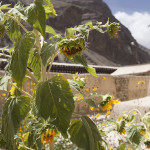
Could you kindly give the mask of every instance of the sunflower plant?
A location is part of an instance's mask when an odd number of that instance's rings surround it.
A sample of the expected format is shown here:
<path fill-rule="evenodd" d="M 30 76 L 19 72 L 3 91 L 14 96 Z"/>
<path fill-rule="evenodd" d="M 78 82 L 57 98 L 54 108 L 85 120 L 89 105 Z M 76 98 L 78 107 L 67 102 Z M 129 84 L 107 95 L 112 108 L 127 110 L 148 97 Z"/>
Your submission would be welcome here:
<path fill-rule="evenodd" d="M 81 90 L 84 86 L 84 80 L 75 78 L 71 80 L 67 80 L 67 78 L 62 75 L 58 74 L 53 77 L 50 77 L 51 68 L 54 60 L 57 55 L 63 54 L 65 58 L 74 63 L 81 63 L 91 75 L 96 76 L 96 72 L 94 68 L 88 66 L 82 54 L 83 51 L 87 49 L 89 32 L 92 30 L 96 30 L 102 33 L 109 33 L 112 37 L 116 37 L 119 27 L 119 23 L 109 23 L 109 21 L 103 25 L 100 21 L 95 24 L 91 22 L 71 28 L 67 28 L 64 35 L 57 34 L 55 30 L 51 26 L 46 24 L 46 21 L 50 15 L 54 17 L 57 16 L 56 12 L 50 0 L 35 0 L 28 7 L 19 2 L 12 9 L 9 4 L 0 6 L 0 37 L 2 38 L 9 37 L 13 44 L 13 48 L 8 50 L 9 56 L 8 62 L 5 71 L 5 75 L 1 80 L 0 89 L 7 91 L 8 84 L 11 88 L 8 94 L 6 102 L 3 108 L 1 136 L 3 142 L 8 150 L 27 149 L 31 150 L 34 149 L 47 149 L 54 150 L 54 138 L 60 134 L 65 138 L 69 138 L 77 147 L 89 150 L 99 150 L 103 141 L 102 137 L 93 121 L 87 116 L 81 116 L 76 120 L 71 120 L 74 113 L 75 103 L 75 97 L 70 88 L 74 88 L 82 94 Z M 32 90 L 32 94 L 28 92 L 24 89 L 24 85 L 27 79 L 31 80 L 36 87 Z M 93 100 L 86 100 L 88 104 L 93 106 Z M 48 33 L 49 39 L 45 40 Z"/>

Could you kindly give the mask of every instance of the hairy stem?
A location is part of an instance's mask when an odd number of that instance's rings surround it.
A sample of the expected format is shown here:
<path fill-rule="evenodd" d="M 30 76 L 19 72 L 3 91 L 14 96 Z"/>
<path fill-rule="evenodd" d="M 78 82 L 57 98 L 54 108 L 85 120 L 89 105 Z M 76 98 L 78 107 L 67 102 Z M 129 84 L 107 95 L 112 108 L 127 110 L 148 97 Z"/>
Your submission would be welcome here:
<path fill-rule="evenodd" d="M 39 57 L 41 52 L 41 47 L 39 35 L 37 30 L 34 29 L 34 30 L 36 37 L 36 46 L 38 49 Z M 41 62 L 41 66 L 42 78 L 41 80 L 44 81 L 46 81 L 46 67 L 42 64 L 42 60 Z M 41 57 L 40 56 L 40 58 L 41 58 Z"/>
<path fill-rule="evenodd" d="M 12 16 L 5 14 L 5 16 L 10 18 L 14 20 L 14 21 L 18 23 L 18 25 L 22 27 L 22 29 L 26 32 L 28 32 L 28 30 L 22 25 L 18 19 Z"/>
<path fill-rule="evenodd" d="M 54 150 L 54 142 L 53 140 L 50 144 L 50 150 Z"/>

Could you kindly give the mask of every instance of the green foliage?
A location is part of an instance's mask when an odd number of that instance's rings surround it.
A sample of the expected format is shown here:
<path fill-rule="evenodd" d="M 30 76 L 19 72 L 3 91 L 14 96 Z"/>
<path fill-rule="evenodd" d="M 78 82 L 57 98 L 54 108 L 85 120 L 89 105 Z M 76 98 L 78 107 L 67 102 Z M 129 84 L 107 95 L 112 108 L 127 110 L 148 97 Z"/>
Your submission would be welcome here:
<path fill-rule="evenodd" d="M 3 109 L 2 124 L 2 133 L 4 140 L 7 144 L 8 148 L 8 150 L 16 150 L 17 148 L 16 142 L 15 141 L 14 136 L 17 132 L 20 126 L 20 122 L 24 119 L 30 110 L 30 99 L 28 97 L 24 96 L 20 96 L 18 97 L 10 97 L 5 104 Z"/>
<path fill-rule="evenodd" d="M 84 99 L 84 101 L 88 104 L 90 104 L 88 105 L 96 108 L 98 107 L 92 99 Z"/>
<path fill-rule="evenodd" d="M 8 85 L 9 81 L 11 78 L 11 76 L 5 76 L 1 78 L 0 81 L 0 90 L 2 90 L 7 91 L 8 89 Z"/>
<path fill-rule="evenodd" d="M 32 4 L 26 8 L 25 12 L 27 15 L 27 21 L 32 27 L 36 29 L 41 33 L 44 38 L 45 36 L 46 22 L 46 18 L 45 11 L 42 5 L 42 0 L 35 0 L 34 4 Z"/>
<path fill-rule="evenodd" d="M 71 141 L 77 145 L 78 147 L 88 150 L 98 150 L 97 143 L 98 145 L 98 142 L 102 140 L 99 132 L 96 126 L 92 121 L 91 119 L 85 116 L 82 116 L 81 119 L 77 120 L 73 120 L 69 129 L 69 133 L 71 137 Z"/>
<path fill-rule="evenodd" d="M 129 140 L 130 138 L 130 140 L 135 146 L 135 148 L 137 148 L 141 145 L 142 139 L 143 141 L 144 136 L 145 135 L 141 134 L 140 133 L 141 130 L 145 131 L 145 129 L 143 125 L 131 125 L 127 130 L 127 136 Z"/>
<path fill-rule="evenodd" d="M 73 61 L 76 63 L 78 63 L 82 64 L 89 73 L 94 76 L 97 77 L 96 72 L 97 71 L 93 68 L 88 66 L 86 61 L 83 56 L 84 55 L 76 55 L 73 57 Z"/>
<path fill-rule="evenodd" d="M 40 73 L 41 69 L 41 62 L 40 57 L 38 53 L 37 49 L 31 49 L 29 55 L 29 57 L 27 65 L 33 72 L 36 78 L 39 80 L 41 79 L 41 71 Z"/>
<path fill-rule="evenodd" d="M 15 45 L 16 45 L 17 41 L 18 43 L 21 38 L 20 26 L 13 20 L 12 19 L 8 19 L 6 26 L 7 34 L 8 34 L 10 39 L 12 40 Z"/>
<path fill-rule="evenodd" d="M 15 47 L 14 52 L 12 56 L 10 67 L 10 70 L 12 74 L 12 76 L 14 79 L 14 80 L 17 84 L 17 85 L 21 87 L 22 86 L 22 82 L 24 78 L 26 73 L 27 63 L 29 55 L 30 50 L 33 46 L 35 41 L 35 37 L 33 33 L 31 32 L 29 32 L 25 34 L 23 38 L 19 41 Z"/>
<path fill-rule="evenodd" d="M 38 113 L 38 116 L 45 118 L 43 119 L 48 119 L 49 117 L 52 119 L 56 118 L 55 119 L 52 123 L 65 135 L 69 125 L 73 110 L 74 110 L 74 105 L 73 94 L 72 94 L 68 83 L 65 77 L 61 75 L 58 75 L 50 79 L 45 82 L 43 82 L 39 83 L 39 84 L 36 91 L 35 100 L 35 105 L 37 109 Z"/>
<path fill-rule="evenodd" d="M 52 44 L 45 43 L 42 48 L 41 50 L 41 54 L 40 54 L 42 61 L 43 65 L 46 66 L 47 64 L 48 59 L 53 56 L 56 52 L 56 43 L 52 43 Z"/>
<path fill-rule="evenodd" d="M 56 32 L 55 31 L 51 26 L 47 25 L 46 26 L 46 32 L 51 34 L 56 35 Z"/>

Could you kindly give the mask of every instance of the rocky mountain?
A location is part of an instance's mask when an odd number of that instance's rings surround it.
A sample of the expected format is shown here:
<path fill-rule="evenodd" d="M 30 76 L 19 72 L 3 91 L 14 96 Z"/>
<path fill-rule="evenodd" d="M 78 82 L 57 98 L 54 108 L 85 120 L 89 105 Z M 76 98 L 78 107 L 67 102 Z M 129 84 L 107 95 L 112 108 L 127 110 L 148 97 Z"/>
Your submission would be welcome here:
<path fill-rule="evenodd" d="M 92 31 L 90 35 L 89 40 L 88 50 L 85 51 L 84 54 L 89 64 L 99 65 L 116 66 L 129 65 L 136 64 L 149 63 L 150 61 L 150 54 L 149 49 L 147 49 L 137 43 L 136 41 L 132 36 L 130 32 L 126 27 L 121 24 L 121 30 L 118 35 L 118 39 L 111 39 L 108 34 L 101 34 L 96 31 Z M 106 23 L 109 17 L 110 22 L 120 22 L 112 15 L 111 11 L 107 5 L 103 0 L 52 0 L 53 3 L 55 7 L 58 16 L 54 18 L 50 17 L 47 23 L 56 29 L 57 32 L 63 33 L 65 30 L 65 28 L 72 27 L 86 22 L 91 21 L 95 22 L 98 21 L 105 23 Z M 22 0 L 22 1 L 25 5 L 29 4 L 32 0 Z M 5 0 L 2 2 L 8 3 L 15 2 L 14 0 Z M 61 62 L 64 60 L 61 57 L 57 59 Z"/>

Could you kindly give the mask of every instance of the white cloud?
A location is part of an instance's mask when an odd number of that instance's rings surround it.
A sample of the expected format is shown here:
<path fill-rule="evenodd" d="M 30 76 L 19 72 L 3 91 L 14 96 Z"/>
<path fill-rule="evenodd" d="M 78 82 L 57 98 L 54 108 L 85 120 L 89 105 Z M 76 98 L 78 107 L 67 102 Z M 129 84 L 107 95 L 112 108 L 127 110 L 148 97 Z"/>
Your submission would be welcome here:
<path fill-rule="evenodd" d="M 132 14 L 128 14 L 125 12 L 117 12 L 115 15 L 116 18 L 124 25 L 130 30 L 133 36 L 137 41 L 139 43 L 148 48 L 150 48 L 150 27 L 148 27 L 150 24 L 150 14 L 146 12 L 140 13 L 142 12 L 135 12 Z"/>

